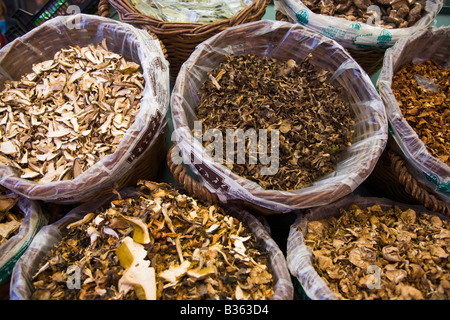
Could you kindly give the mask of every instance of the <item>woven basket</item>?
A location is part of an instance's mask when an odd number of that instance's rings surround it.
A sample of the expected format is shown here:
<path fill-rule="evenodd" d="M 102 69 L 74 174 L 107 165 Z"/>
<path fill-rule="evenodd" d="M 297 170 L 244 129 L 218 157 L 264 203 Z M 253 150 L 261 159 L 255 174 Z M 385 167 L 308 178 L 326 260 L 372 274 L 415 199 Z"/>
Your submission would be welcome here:
<path fill-rule="evenodd" d="M 115 152 L 101 159 L 90 168 L 74 179 L 41 184 L 24 179 L 20 179 L 12 169 L 4 165 L 0 165 L 0 184 L 13 192 L 34 200 L 63 204 L 74 204 L 95 199 L 114 190 L 133 184 L 139 179 L 157 179 L 161 173 L 166 153 L 164 136 L 165 116 L 168 110 L 170 93 L 169 72 L 162 48 L 158 44 L 153 42 L 157 37 L 127 24 L 98 16 L 81 14 L 73 16 L 54 18 L 14 41 L 0 51 L 0 64 L 1 68 L 0 81 L 1 86 L 7 79 L 17 79 L 22 75 L 30 72 L 33 64 L 52 58 L 57 51 L 68 46 L 96 44 L 105 38 L 111 51 L 121 54 L 128 60 L 141 64 L 147 81 L 140 111 L 134 122 L 128 130 Z"/>
<path fill-rule="evenodd" d="M 342 47 L 334 41 L 295 24 L 267 20 L 249 23 L 228 29 L 202 43 L 183 65 L 172 92 L 171 105 L 176 141 L 184 160 L 205 188 L 222 202 L 229 202 L 244 206 L 253 212 L 264 214 L 274 214 L 285 213 L 308 207 L 318 206 L 335 201 L 354 190 L 370 174 L 385 146 L 387 139 L 387 123 L 382 102 L 369 77 Z M 207 72 L 226 59 L 226 54 L 240 55 L 248 53 L 272 57 L 281 61 L 292 59 L 299 61 L 311 53 L 311 62 L 319 68 L 334 71 L 339 70 L 335 85 L 343 87 L 355 116 L 353 144 L 342 157 L 335 172 L 321 179 L 309 187 L 294 191 L 272 190 L 264 190 L 257 184 L 228 171 L 225 166 L 207 158 L 199 141 L 193 139 L 191 130 L 196 119 L 194 110 L 199 100 L 198 93 L 201 86 L 207 77 Z M 184 173 L 180 176 L 182 181 L 189 178 Z M 179 168 L 177 173 L 182 172 Z"/>
<path fill-rule="evenodd" d="M 108 17 L 110 16 L 109 10 L 111 5 L 118 13 L 121 21 L 132 24 L 137 27 L 145 29 L 153 33 L 163 42 L 168 54 L 168 59 L 170 63 L 170 72 L 172 81 L 175 81 L 176 77 L 181 66 L 188 58 L 198 44 L 212 36 L 229 27 L 261 19 L 265 13 L 267 7 L 271 0 L 254 0 L 252 4 L 247 7 L 231 18 L 213 22 L 208 24 L 190 23 L 173 23 L 167 22 L 148 16 L 141 14 L 128 0 L 100 0 L 99 5 L 99 14 Z"/>
<path fill-rule="evenodd" d="M 352 56 L 370 76 L 378 72 L 383 63 L 383 57 L 386 49 L 394 44 L 397 40 L 408 36 L 426 28 L 433 20 L 443 6 L 443 0 L 428 0 L 426 8 L 426 14 L 412 26 L 407 28 L 402 28 L 386 29 L 386 43 L 384 40 L 377 45 L 378 39 L 373 36 L 379 34 L 383 38 L 384 28 L 378 27 L 366 30 L 360 34 L 358 30 L 371 26 L 364 23 L 354 23 L 359 26 L 353 31 L 352 22 L 342 18 L 314 13 L 308 9 L 299 10 L 307 15 L 305 27 L 328 36 L 344 46 Z M 299 23 L 298 13 L 294 16 L 294 12 L 302 8 L 308 8 L 302 2 L 285 2 L 285 0 L 275 0 L 276 19 L 295 23 Z M 364 38 L 369 35 L 372 37 L 362 45 L 356 45 L 346 37 L 352 37 L 353 41 Z M 332 28 L 329 34 L 327 28 Z M 295 9 L 290 7 L 295 4 Z M 325 22 L 331 26 L 324 25 Z M 378 30 L 383 30 L 380 34 Z"/>
<path fill-rule="evenodd" d="M 61 219 L 50 225 L 43 227 L 32 241 L 29 248 L 18 261 L 16 266 L 13 271 L 10 286 L 11 299 L 18 300 L 29 300 L 34 290 L 31 284 L 31 279 L 38 269 L 39 263 L 52 248 L 54 244 L 58 243 L 67 233 L 67 227 L 70 223 L 81 220 L 88 213 L 101 209 L 109 208 L 113 200 L 117 199 L 117 195 L 108 195 L 94 202 L 86 203 L 76 207 L 69 212 Z M 270 298 L 273 300 L 292 300 L 294 289 L 284 255 L 277 244 L 272 238 L 264 223 L 248 212 L 236 207 L 230 207 L 225 209 L 226 213 L 242 221 L 257 238 L 267 254 L 267 260 L 272 270 L 274 278 L 274 295 Z M 131 198 L 139 194 L 139 188 L 134 188 L 130 187 L 120 191 L 120 197 L 123 199 Z"/>
<path fill-rule="evenodd" d="M 421 205 L 430 210 L 450 217 L 450 205 L 441 199 L 432 191 L 426 186 L 419 182 L 410 172 L 407 167 L 404 159 L 399 153 L 394 150 L 390 141 L 382 154 L 373 171 L 366 180 L 365 183 L 374 194 L 392 199 L 399 202 Z"/>
<path fill-rule="evenodd" d="M 10 276 L 3 284 L 0 284 L 0 300 L 9 300 L 10 281 Z"/>
<path fill-rule="evenodd" d="M 7 241 L 0 245 L 0 300 L 7 300 L 9 297 L 9 291 L 12 271 L 17 262 L 24 253 L 32 241 L 35 236 L 43 226 L 47 225 L 48 221 L 42 210 L 40 203 L 23 197 L 19 197 L 18 201 L 15 205 L 15 210 L 20 211 L 23 215 L 23 219 L 18 230 L 14 236 L 10 237 Z"/>
<path fill-rule="evenodd" d="M 349 53 L 360 65 L 367 73 L 370 77 L 371 76 L 378 72 L 382 66 L 384 54 L 385 50 L 377 49 L 357 50 L 349 48 L 345 48 Z M 279 11 L 277 9 L 275 14 L 276 20 L 283 21 L 289 21 L 288 17 Z"/>
<path fill-rule="evenodd" d="M 389 196 L 395 199 L 402 200 L 405 196 L 429 209 L 446 215 L 450 214 L 448 182 L 450 175 L 450 167 L 436 158 L 429 153 L 420 138 L 404 117 L 391 87 L 393 75 L 404 65 L 412 61 L 419 62 L 431 59 L 441 65 L 448 67 L 450 63 L 449 55 L 450 51 L 450 27 L 443 27 L 437 29 L 429 28 L 416 33 L 412 36 L 399 41 L 391 48 L 386 51 L 384 62 L 377 84 L 381 96 L 385 104 L 387 115 L 391 128 L 387 147 L 383 156 L 368 181 L 376 189 L 385 190 L 386 186 L 398 186 L 389 191 Z"/>

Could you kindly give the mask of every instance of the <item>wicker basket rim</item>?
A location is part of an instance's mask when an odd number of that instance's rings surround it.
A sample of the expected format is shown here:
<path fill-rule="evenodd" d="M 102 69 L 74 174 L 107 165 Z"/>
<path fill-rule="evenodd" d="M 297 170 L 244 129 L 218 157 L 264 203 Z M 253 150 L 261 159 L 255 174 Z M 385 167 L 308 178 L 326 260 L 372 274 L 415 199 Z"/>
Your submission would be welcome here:
<path fill-rule="evenodd" d="M 149 16 L 145 15 L 140 12 L 127 0 L 105 0 L 108 2 L 115 8 L 124 21 L 144 25 L 151 26 L 152 30 L 158 35 L 162 34 L 171 35 L 177 35 L 182 34 L 185 36 L 198 36 L 224 27 L 228 27 L 243 21 L 251 21 L 261 14 L 269 4 L 271 0 L 256 0 L 232 17 L 204 24 L 200 23 L 168 22 Z"/>

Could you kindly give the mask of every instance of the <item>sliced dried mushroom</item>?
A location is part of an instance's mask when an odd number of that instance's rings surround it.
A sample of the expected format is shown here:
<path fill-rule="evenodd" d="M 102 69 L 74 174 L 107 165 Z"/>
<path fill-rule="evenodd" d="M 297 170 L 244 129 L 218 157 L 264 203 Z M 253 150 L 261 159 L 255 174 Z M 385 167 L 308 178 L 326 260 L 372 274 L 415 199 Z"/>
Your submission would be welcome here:
<path fill-rule="evenodd" d="M 125 60 L 121 55 L 110 52 L 105 40 L 96 46 L 92 45 L 81 48 L 77 46 L 59 50 L 52 59 L 33 65 L 31 73 L 23 75 L 20 80 L 6 82 L 0 96 L 0 161 L 17 171 L 19 177 L 41 183 L 73 179 L 105 156 L 113 153 L 139 111 L 144 85 L 143 75 L 138 71 L 140 65 Z"/>
<path fill-rule="evenodd" d="M 15 210 L 15 207 L 21 196 L 14 194 L 3 194 L 4 190 L 0 190 L 0 245 L 4 244 L 7 240 L 16 234 L 19 229 L 24 217 L 23 213 L 19 210 Z"/>
<path fill-rule="evenodd" d="M 305 242 L 313 251 L 315 269 L 339 299 L 437 299 L 441 300 L 450 298 L 450 263 L 449 259 L 450 247 L 450 222 L 433 215 L 416 212 L 412 209 L 402 210 L 398 207 L 384 210 L 378 205 L 362 209 L 356 203 L 346 210 L 341 209 L 341 215 L 322 220 L 308 222 L 305 238 Z M 376 278 L 372 270 L 379 269 Z"/>
<path fill-rule="evenodd" d="M 266 252 L 257 239 L 242 222 L 224 213 L 223 209 L 214 205 L 205 205 L 188 196 L 179 193 L 167 184 L 158 184 L 148 181 L 139 181 L 140 189 L 136 196 L 111 202 L 110 207 L 90 214 L 76 223 L 69 225 L 68 233 L 47 255 L 40 263 L 38 271 L 33 277 L 34 293 L 31 299 L 218 299 L 270 299 L 273 294 L 274 278 L 268 265 Z M 68 289 L 66 283 L 70 266 L 79 267 L 81 277 L 79 289 Z M 142 234 L 143 225 L 148 230 L 149 242 L 139 243 L 133 240 L 136 231 Z M 91 238 L 95 234 L 95 241 Z"/>

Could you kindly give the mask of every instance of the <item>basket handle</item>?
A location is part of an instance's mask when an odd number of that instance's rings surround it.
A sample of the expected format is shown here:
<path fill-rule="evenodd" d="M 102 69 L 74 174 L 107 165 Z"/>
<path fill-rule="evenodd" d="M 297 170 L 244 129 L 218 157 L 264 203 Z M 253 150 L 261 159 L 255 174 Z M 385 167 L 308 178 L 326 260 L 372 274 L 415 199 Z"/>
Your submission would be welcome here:
<path fill-rule="evenodd" d="M 100 0 L 98 6 L 98 12 L 100 16 L 109 18 L 110 16 L 110 5 L 109 0 Z"/>
<path fill-rule="evenodd" d="M 450 205 L 434 196 L 422 187 L 420 185 L 416 179 L 409 173 L 406 167 L 405 162 L 400 156 L 391 150 L 388 150 L 388 155 L 390 162 L 391 169 L 397 177 L 399 182 L 404 186 L 406 192 L 415 198 L 427 208 L 435 212 L 441 213 L 445 215 L 450 217 Z"/>
<path fill-rule="evenodd" d="M 175 164 L 172 159 L 172 152 L 176 146 L 174 143 L 169 150 L 167 154 L 167 164 L 169 169 L 173 176 L 175 181 L 182 185 L 185 190 L 192 195 L 201 200 L 216 204 L 221 204 L 216 194 L 212 193 L 204 187 L 197 181 L 193 179 L 187 173 L 187 171 L 183 164 Z"/>

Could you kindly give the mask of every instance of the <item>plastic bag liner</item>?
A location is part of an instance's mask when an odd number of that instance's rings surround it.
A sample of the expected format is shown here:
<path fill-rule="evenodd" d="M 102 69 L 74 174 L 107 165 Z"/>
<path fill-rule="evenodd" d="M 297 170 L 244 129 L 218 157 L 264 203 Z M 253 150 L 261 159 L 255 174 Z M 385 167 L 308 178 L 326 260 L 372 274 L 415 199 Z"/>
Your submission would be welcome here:
<path fill-rule="evenodd" d="M 170 93 L 168 63 L 164 57 L 159 40 L 152 38 L 146 31 L 140 30 L 124 23 L 92 15 L 79 14 L 54 18 L 12 42 L 0 50 L 0 88 L 8 80 L 17 80 L 23 75 L 32 71 L 32 65 L 53 58 L 54 54 L 61 49 L 70 46 L 80 46 L 95 45 L 106 39 L 109 50 L 115 53 L 123 55 L 126 60 L 140 64 L 145 80 L 145 84 L 140 110 L 131 126 L 123 137 L 115 152 L 101 159 L 87 170 L 72 180 L 60 181 L 42 184 L 21 178 L 8 166 L 0 164 L 0 184 L 16 193 L 32 199 L 58 203 L 75 203 L 91 200 L 102 195 L 115 184 L 120 187 L 130 185 L 131 175 L 139 167 L 139 178 L 155 178 L 165 157 L 163 131 L 166 124 L 165 119 L 168 109 Z"/>
<path fill-rule="evenodd" d="M 450 204 L 450 167 L 430 154 L 427 150 L 425 145 L 415 131 L 408 123 L 404 117 L 392 90 L 392 81 L 394 74 L 405 65 L 411 62 L 420 64 L 429 59 L 432 60 L 446 68 L 450 68 L 450 27 L 442 27 L 437 29 L 433 28 L 424 30 L 413 35 L 398 42 L 391 48 L 386 51 L 382 69 L 377 84 L 381 96 L 386 106 L 386 111 L 390 126 L 390 132 L 395 142 L 395 147 L 405 160 L 407 168 L 414 177 L 421 183 L 426 186 L 446 202 Z"/>
<path fill-rule="evenodd" d="M 287 243 L 287 259 L 288 267 L 293 277 L 297 279 L 307 297 L 313 300 L 338 300 L 338 298 L 316 271 L 313 264 L 313 255 L 311 249 L 305 244 L 304 237 L 307 232 L 307 222 L 324 219 L 333 216 L 340 216 L 340 209 L 347 210 L 353 204 L 358 204 L 360 208 L 366 208 L 373 205 L 379 205 L 384 210 L 397 206 L 403 210 L 410 208 L 416 211 L 436 215 L 443 219 L 449 220 L 449 218 L 437 213 L 432 212 L 419 205 L 410 205 L 396 202 L 386 198 L 364 197 L 355 194 L 351 194 L 334 203 L 317 208 L 309 209 L 306 214 L 302 213 L 298 214 L 297 218 L 290 228 Z"/>
<path fill-rule="evenodd" d="M 37 271 L 40 262 L 53 247 L 56 244 L 61 241 L 64 235 L 64 231 L 68 225 L 83 218 L 86 214 L 100 209 L 109 207 L 111 201 L 117 199 L 117 195 L 110 194 L 91 202 L 82 204 L 69 212 L 61 219 L 51 225 L 43 227 L 35 237 L 27 250 L 19 260 L 16 265 L 11 276 L 10 295 L 10 300 L 29 300 L 34 292 L 34 288 L 32 284 L 32 278 Z M 271 300 L 289 300 L 293 299 L 293 286 L 284 255 L 276 243 L 271 237 L 263 220 L 261 221 L 251 214 L 243 210 L 235 208 L 227 208 L 226 212 L 233 216 L 247 225 L 253 234 L 264 243 L 264 247 L 269 256 L 268 260 L 270 264 L 275 282 L 274 293 Z M 138 193 L 136 189 L 132 188 L 125 188 L 120 193 L 122 199 L 133 197 Z"/>
<path fill-rule="evenodd" d="M 4 244 L 0 245 L 0 284 L 5 283 L 5 280 L 9 278 L 16 263 L 25 251 L 32 241 L 37 232 L 41 229 L 41 227 L 47 224 L 47 220 L 43 214 L 41 208 L 37 202 L 23 197 L 22 196 L 16 204 L 17 208 L 23 213 L 24 217 L 21 223 L 17 234 L 7 240 Z"/>
<path fill-rule="evenodd" d="M 337 42 L 308 30 L 297 24 L 291 24 L 287 22 L 262 20 L 232 27 L 201 43 L 182 67 L 176 81 L 171 97 L 172 117 L 174 125 L 174 135 L 171 139 L 176 139 L 177 145 L 171 155 L 174 162 L 188 164 L 191 169 L 200 179 L 201 184 L 211 192 L 217 194 L 221 202 L 235 202 L 239 205 L 250 206 L 253 211 L 264 214 L 283 213 L 303 208 L 323 205 L 334 201 L 348 194 L 358 187 L 372 171 L 387 142 L 387 120 L 383 103 L 368 75 Z M 265 190 L 259 185 L 232 172 L 225 166 L 214 161 L 207 153 L 200 142 L 191 134 L 196 118 L 194 109 L 199 103 L 199 89 L 207 77 L 207 72 L 213 69 L 226 59 L 226 55 L 237 55 L 249 53 L 265 56 L 283 61 L 291 59 L 301 62 L 309 53 L 313 54 L 310 62 L 318 68 L 333 71 L 332 82 L 335 86 L 343 88 L 344 94 L 350 103 L 355 121 L 352 144 L 342 156 L 334 172 L 321 178 L 309 187 L 293 191 Z M 178 150 L 182 155 L 182 161 L 178 157 Z"/>
<path fill-rule="evenodd" d="M 363 49 L 376 48 L 385 49 L 391 47 L 397 40 L 410 36 L 416 32 L 424 29 L 431 24 L 443 6 L 443 0 L 427 0 L 425 6 L 425 14 L 412 26 L 405 28 L 393 28 L 389 29 L 378 26 L 374 24 L 348 20 L 344 18 L 315 13 L 308 8 L 305 4 L 298 0 L 274 0 L 275 9 L 288 17 L 290 21 L 299 23 L 307 28 L 329 37 L 343 45 L 345 48 L 358 49 Z"/>

